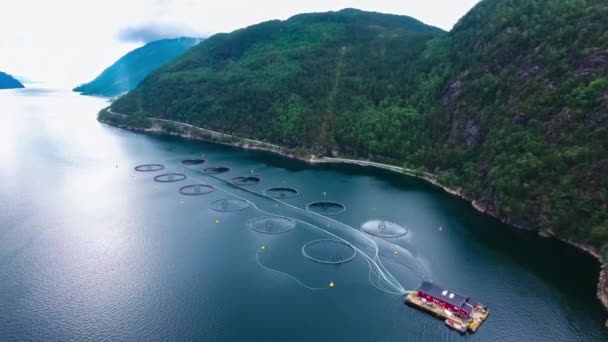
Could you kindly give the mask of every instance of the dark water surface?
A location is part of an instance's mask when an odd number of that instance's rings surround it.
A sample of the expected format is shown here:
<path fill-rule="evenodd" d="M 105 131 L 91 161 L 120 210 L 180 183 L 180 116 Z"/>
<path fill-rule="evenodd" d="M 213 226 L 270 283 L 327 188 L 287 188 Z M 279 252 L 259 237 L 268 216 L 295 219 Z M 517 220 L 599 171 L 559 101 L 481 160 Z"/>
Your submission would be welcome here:
<path fill-rule="evenodd" d="M 353 341 L 608 341 L 608 329 L 604 328 L 605 313 L 594 296 L 599 266 L 594 259 L 564 244 L 509 227 L 474 211 L 469 205 L 415 179 L 363 167 L 347 166 L 310 166 L 261 152 L 244 151 L 212 144 L 133 133 L 97 123 L 96 112 L 108 103 L 103 99 L 50 90 L 27 89 L 0 92 L 0 341 L 43 340 Z M 377 244 L 380 261 L 405 290 L 414 288 L 423 279 L 430 279 L 488 305 L 491 311 L 489 319 L 476 334 L 462 336 L 446 328 L 442 321 L 403 305 L 403 296 L 380 291 L 377 273 L 371 273 L 366 255 L 373 255 Z M 301 247 L 312 240 L 341 237 L 359 250 L 355 259 L 337 266 L 318 263 L 303 257 Z M 408 234 L 398 238 L 369 240 L 356 229 L 373 218 L 396 222 L 407 228 Z M 296 227 L 281 234 L 264 234 L 249 227 L 250 220 L 271 214 L 295 219 Z M 316 200 L 343 203 L 347 211 L 329 219 L 300 210 Z M 272 187 L 296 188 L 299 195 L 278 202 L 255 194 Z M 211 209 L 211 203 L 222 199 L 247 201 L 252 204 L 242 211 L 226 212 Z M 199 181 L 216 187 L 212 193 L 198 196 L 180 195 L 179 188 Z M 245 186 L 251 193 L 221 180 L 257 175 L 262 182 Z M 181 172 L 189 178 L 176 183 L 156 183 L 153 177 L 166 172 Z M 168 169 L 147 173 L 133 171 L 135 165 L 162 162 Z M 231 171 L 213 178 L 197 171 L 209 166 L 229 166 Z M 314 245 L 318 255 L 348 254 L 348 248 Z M 203 165 L 181 166 L 179 157 L 207 159 Z M 261 231 L 275 228 L 264 223 Z"/>

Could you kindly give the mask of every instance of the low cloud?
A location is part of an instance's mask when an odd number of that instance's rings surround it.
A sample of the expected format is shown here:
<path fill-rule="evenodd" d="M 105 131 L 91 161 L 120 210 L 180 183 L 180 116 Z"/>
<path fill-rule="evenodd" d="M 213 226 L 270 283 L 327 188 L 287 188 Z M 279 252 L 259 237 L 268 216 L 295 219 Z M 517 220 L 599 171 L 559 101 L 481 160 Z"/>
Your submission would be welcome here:
<path fill-rule="evenodd" d="M 138 43 L 146 43 L 157 40 L 171 38 L 184 37 L 202 37 L 201 33 L 187 26 L 164 23 L 147 23 L 136 26 L 130 26 L 123 29 L 118 32 L 117 37 L 121 42 Z"/>

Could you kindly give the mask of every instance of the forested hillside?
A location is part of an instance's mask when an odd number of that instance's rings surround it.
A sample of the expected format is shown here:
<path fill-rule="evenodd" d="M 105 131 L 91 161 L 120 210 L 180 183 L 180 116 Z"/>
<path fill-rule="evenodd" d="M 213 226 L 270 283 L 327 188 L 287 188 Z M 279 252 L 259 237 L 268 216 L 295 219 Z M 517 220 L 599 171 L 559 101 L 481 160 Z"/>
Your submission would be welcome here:
<path fill-rule="evenodd" d="M 156 117 L 167 117 L 215 129 L 282 143 L 291 146 L 337 146 L 336 137 L 344 114 L 352 112 L 360 113 L 370 107 L 375 107 L 384 102 L 400 99 L 402 93 L 410 93 L 416 89 L 411 81 L 417 72 L 414 63 L 429 39 L 445 34 L 441 30 L 428 26 L 408 17 L 369 13 L 356 10 L 344 10 L 339 12 L 298 15 L 286 21 L 270 21 L 227 34 L 217 34 L 188 52 L 182 57 L 153 74 L 132 94 L 118 100 L 113 106 L 114 111 L 129 113 L 143 112 Z"/>
<path fill-rule="evenodd" d="M 76 92 L 80 92 L 86 95 L 91 95 L 114 96 L 130 90 L 134 88 L 147 76 L 161 66 L 171 61 L 181 55 L 190 48 L 198 43 L 203 39 L 182 37 L 183 38 L 165 39 L 151 42 L 126 54 L 105 70 L 91 82 L 79 86 L 73 89 Z"/>
<path fill-rule="evenodd" d="M 550 230 L 564 237 L 604 248 L 604 255 L 608 256 L 608 105 L 608 20 L 608 3 L 600 0 L 487 0 L 481 2 L 457 24 L 447 38 L 430 45 L 421 61 L 420 90 L 408 102 L 427 117 L 427 124 L 442 133 L 434 137 L 439 141 L 430 151 L 421 146 L 421 158 L 407 159 L 413 165 L 423 165 L 442 176 L 445 183 L 462 186 L 467 194 L 483 201 L 486 207 L 518 224 Z"/>
<path fill-rule="evenodd" d="M 273 21 L 213 37 L 151 75 L 139 87 L 111 105 L 114 112 L 176 120 L 322 154 L 337 153 L 357 157 L 390 158 L 408 167 L 437 174 L 442 183 L 458 188 L 492 212 L 519 225 L 551 231 L 563 237 L 597 246 L 608 256 L 608 19 L 608 3 L 602 0 L 482 0 L 448 34 L 410 18 L 351 10 L 296 16 L 286 21 Z"/>

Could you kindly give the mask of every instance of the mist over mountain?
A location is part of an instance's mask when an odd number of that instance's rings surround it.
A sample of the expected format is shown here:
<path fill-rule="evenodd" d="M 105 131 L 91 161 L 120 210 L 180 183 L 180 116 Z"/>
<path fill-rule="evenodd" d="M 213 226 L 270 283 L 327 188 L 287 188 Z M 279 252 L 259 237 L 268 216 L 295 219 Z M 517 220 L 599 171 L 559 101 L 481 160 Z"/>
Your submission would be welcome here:
<path fill-rule="evenodd" d="M 87 95 L 114 96 L 128 91 L 136 87 L 145 77 L 158 68 L 176 58 L 195 45 L 203 40 L 200 38 L 193 38 L 184 37 L 180 38 L 159 40 L 151 42 L 126 54 L 105 70 L 91 82 L 83 84 L 73 89 L 75 91 Z"/>

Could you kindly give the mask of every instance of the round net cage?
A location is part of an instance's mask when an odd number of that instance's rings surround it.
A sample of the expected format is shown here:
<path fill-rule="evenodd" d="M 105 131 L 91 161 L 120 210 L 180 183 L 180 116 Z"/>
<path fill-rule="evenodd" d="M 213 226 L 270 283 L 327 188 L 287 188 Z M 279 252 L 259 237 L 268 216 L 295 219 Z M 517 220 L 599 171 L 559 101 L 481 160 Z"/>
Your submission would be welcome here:
<path fill-rule="evenodd" d="M 179 191 L 181 194 L 186 195 L 192 196 L 203 195 L 208 194 L 214 191 L 214 188 L 212 186 L 204 184 L 194 184 L 192 185 L 188 185 L 180 188 Z"/>
<path fill-rule="evenodd" d="M 219 167 L 210 167 L 203 169 L 203 172 L 207 174 L 212 174 L 212 175 L 216 174 L 220 174 L 225 173 L 230 171 L 230 168 L 222 166 L 217 166 Z"/>
<path fill-rule="evenodd" d="M 350 244 L 341 240 L 329 239 L 321 239 L 319 240 L 314 240 L 305 244 L 302 248 L 302 254 L 307 258 L 313 261 L 325 264 L 341 264 L 350 261 L 356 257 L 356 249 Z"/>
<path fill-rule="evenodd" d="M 181 161 L 181 164 L 187 166 L 198 165 L 202 164 L 206 162 L 206 160 L 201 158 L 196 158 L 198 159 L 186 159 Z"/>
<path fill-rule="evenodd" d="M 236 177 L 231 179 L 231 181 L 234 185 L 245 186 L 253 185 L 258 184 L 261 180 L 261 178 L 257 176 L 243 176 L 241 177 Z"/>
<path fill-rule="evenodd" d="M 212 201 L 211 208 L 214 210 L 222 212 L 229 212 L 240 211 L 246 209 L 250 204 L 248 201 L 240 199 L 221 199 L 213 202 Z"/>
<path fill-rule="evenodd" d="M 306 207 L 307 210 L 313 212 L 324 215 L 334 215 L 342 213 L 346 211 L 346 207 L 342 204 L 335 202 L 324 201 L 315 202 L 309 203 Z"/>
<path fill-rule="evenodd" d="M 249 220 L 248 225 L 254 230 L 261 233 L 270 234 L 278 234 L 285 233 L 294 229 L 296 224 L 295 220 L 286 217 L 276 216 L 264 216 Z"/>
<path fill-rule="evenodd" d="M 166 174 L 162 174 L 155 177 L 154 178 L 155 182 L 168 183 L 177 182 L 185 180 L 187 177 L 186 175 L 179 173 L 168 173 Z"/>
<path fill-rule="evenodd" d="M 150 172 L 159 171 L 164 169 L 164 166 L 160 164 L 146 164 L 142 165 L 139 165 L 134 168 L 136 171 L 143 172 Z"/>
<path fill-rule="evenodd" d="M 296 196 L 299 193 L 298 190 L 291 188 L 281 187 L 277 187 L 279 188 L 270 188 L 265 190 L 264 193 L 266 195 L 273 198 L 288 198 Z"/>
<path fill-rule="evenodd" d="M 361 225 L 361 231 L 371 235 L 387 238 L 394 238 L 406 235 L 408 231 L 403 225 L 397 223 L 384 220 L 377 219 L 373 219 L 365 222 Z"/>

